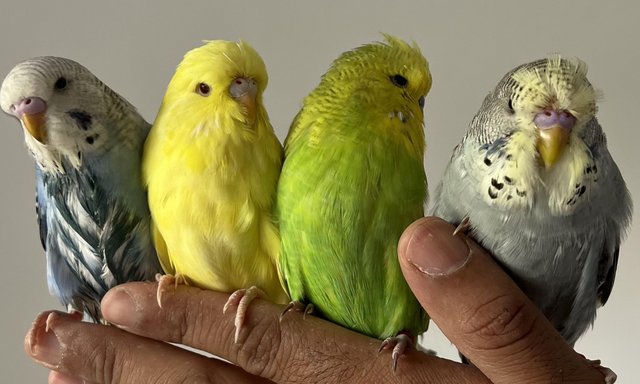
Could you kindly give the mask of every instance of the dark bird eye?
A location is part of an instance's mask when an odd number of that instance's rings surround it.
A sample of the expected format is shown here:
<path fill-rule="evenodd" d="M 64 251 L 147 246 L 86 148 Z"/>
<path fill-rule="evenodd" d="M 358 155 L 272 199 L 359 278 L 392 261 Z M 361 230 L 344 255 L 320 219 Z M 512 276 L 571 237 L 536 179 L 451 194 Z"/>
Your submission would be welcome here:
<path fill-rule="evenodd" d="M 395 74 L 397 75 L 390 76 L 390 78 L 393 84 L 399 87 L 403 88 L 407 86 L 408 82 L 408 80 L 403 76 L 399 74 Z"/>
<path fill-rule="evenodd" d="M 59 77 L 54 84 L 54 88 L 58 90 L 61 90 L 67 87 L 67 82 L 66 78 L 62 77 Z"/>
<path fill-rule="evenodd" d="M 196 92 L 201 95 L 206 97 L 207 96 L 210 94 L 210 86 L 205 83 L 199 83 L 196 88 Z"/>
<path fill-rule="evenodd" d="M 511 112 L 514 112 L 513 104 L 513 100 L 510 98 L 508 101 L 508 107 Z"/>

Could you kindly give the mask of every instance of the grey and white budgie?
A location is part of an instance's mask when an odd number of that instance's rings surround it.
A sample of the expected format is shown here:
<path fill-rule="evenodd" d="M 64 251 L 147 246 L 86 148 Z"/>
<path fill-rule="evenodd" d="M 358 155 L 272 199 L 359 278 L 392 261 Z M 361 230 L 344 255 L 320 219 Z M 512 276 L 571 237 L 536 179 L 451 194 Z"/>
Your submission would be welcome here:
<path fill-rule="evenodd" d="M 508 73 L 485 99 L 462 141 L 455 149 L 436 194 L 431 214 L 463 227 L 496 258 L 530 299 L 538 306 L 569 344 L 573 345 L 594 321 L 597 307 L 605 304 L 611 292 L 615 277 L 621 240 L 630 224 L 632 209 L 631 198 L 618 168 L 608 151 L 605 135 L 596 117 L 597 93 L 587 79 L 587 67 L 582 61 L 553 57 L 518 66 Z"/>
<path fill-rule="evenodd" d="M 72 60 L 56 57 L 41 57 L 27 60 L 15 66 L 5 78 L 0 91 L 0 105 L 5 112 L 19 118 L 24 129 L 26 146 L 36 161 L 36 204 L 41 240 L 46 254 L 48 286 L 52 295 L 56 296 L 69 311 L 81 312 L 96 322 L 101 320 L 100 300 L 110 288 L 120 283 L 137 280 L 152 280 L 161 270 L 150 236 L 149 223 L 150 216 L 145 192 L 142 186 L 140 166 L 143 144 L 151 126 L 136 112 L 134 107 L 94 76 L 89 70 Z"/>

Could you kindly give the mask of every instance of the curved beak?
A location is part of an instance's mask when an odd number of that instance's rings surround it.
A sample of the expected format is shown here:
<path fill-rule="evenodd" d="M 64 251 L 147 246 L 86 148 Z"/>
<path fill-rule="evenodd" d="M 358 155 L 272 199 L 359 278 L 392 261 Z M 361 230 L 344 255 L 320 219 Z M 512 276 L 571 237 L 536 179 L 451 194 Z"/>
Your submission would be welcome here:
<path fill-rule="evenodd" d="M 560 125 L 555 125 L 551 127 L 539 130 L 539 136 L 537 144 L 537 149 L 541 159 L 546 169 L 551 168 L 556 163 L 563 153 L 569 142 L 570 130 Z"/>
<path fill-rule="evenodd" d="M 38 114 L 26 115 L 26 114 L 22 116 L 21 121 L 24 127 L 33 138 L 41 143 L 45 144 L 46 138 L 46 130 L 44 129 L 45 113 L 36 113 Z"/>
<path fill-rule="evenodd" d="M 534 118 L 534 122 L 538 129 L 538 135 L 537 148 L 540 158 L 546 169 L 550 169 L 561 157 L 569 143 L 571 132 L 576 122 L 576 118 L 572 114 L 565 110 L 559 111 L 552 109 L 547 109 L 537 114 Z"/>
<path fill-rule="evenodd" d="M 46 140 L 45 115 L 47 109 L 47 105 L 45 101 L 38 97 L 29 97 L 21 100 L 15 104 L 11 105 L 11 114 L 12 114 L 21 121 L 23 127 L 34 139 L 44 144 Z"/>
<path fill-rule="evenodd" d="M 251 125 L 255 122 L 257 111 L 257 85 L 254 79 L 246 77 L 236 77 L 233 81 L 229 89 L 232 96 L 244 107 L 247 120 L 247 124 Z"/>

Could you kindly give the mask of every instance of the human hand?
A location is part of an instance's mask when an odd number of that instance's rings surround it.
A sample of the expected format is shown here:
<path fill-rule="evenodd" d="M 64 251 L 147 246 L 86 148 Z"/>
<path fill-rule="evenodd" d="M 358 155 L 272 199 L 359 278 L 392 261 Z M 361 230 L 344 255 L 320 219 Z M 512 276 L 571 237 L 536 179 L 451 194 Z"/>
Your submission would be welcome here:
<path fill-rule="evenodd" d="M 279 322 L 280 306 L 259 299 L 249 309 L 246 329 L 239 344 L 234 344 L 234 314 L 221 314 L 228 295 L 181 285 L 163 298 L 163 308 L 158 308 L 155 298 L 157 285 L 153 283 L 130 283 L 113 288 L 102 301 L 103 316 L 118 328 L 80 322 L 72 316 L 55 312 L 43 312 L 35 321 L 25 340 L 25 348 L 31 357 L 53 370 L 48 383 L 212 383 L 216 382 L 339 383 L 358 382 L 483 383 L 586 383 L 603 382 L 603 376 L 564 341 L 537 309 L 481 248 L 463 236 L 451 237 L 453 227 L 439 219 L 425 218 L 411 225 L 405 232 L 398 245 L 400 263 L 407 281 L 422 304 L 444 333 L 477 367 L 468 366 L 415 351 L 408 352 L 400 358 L 397 372 L 392 372 L 389 352 L 377 353 L 380 342 L 311 316 L 303 320 L 299 313 L 289 313 Z M 163 341 L 183 344 L 212 353 L 233 362 L 236 366 L 172 346 Z M 47 318 L 50 329 L 45 333 Z"/>

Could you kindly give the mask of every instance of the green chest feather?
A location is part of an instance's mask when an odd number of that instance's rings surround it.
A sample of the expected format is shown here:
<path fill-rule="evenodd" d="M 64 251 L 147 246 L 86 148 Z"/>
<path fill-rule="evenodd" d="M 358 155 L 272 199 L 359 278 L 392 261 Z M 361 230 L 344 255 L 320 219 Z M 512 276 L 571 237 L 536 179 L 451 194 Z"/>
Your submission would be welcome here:
<path fill-rule="evenodd" d="M 423 206 L 426 196 L 426 181 L 421 159 L 413 159 L 402 151 L 386 150 L 375 146 L 357 149 L 336 146 L 331 149 L 307 147 L 295 152 L 286 160 L 278 191 L 278 210 L 282 240 L 281 268 L 292 299 L 313 303 L 319 313 L 334 322 L 377 338 L 385 338 L 405 329 L 419 335 L 427 328 L 427 318 L 403 279 L 397 259 L 397 243 L 401 234 L 410 223 L 423 215 Z"/>

